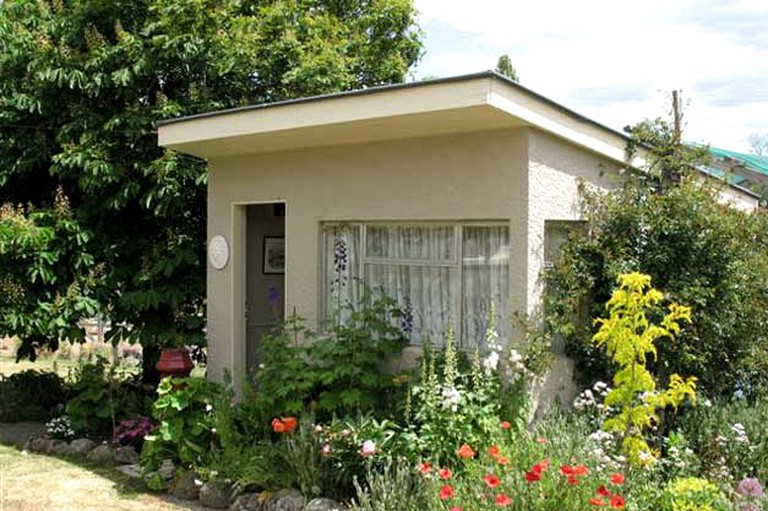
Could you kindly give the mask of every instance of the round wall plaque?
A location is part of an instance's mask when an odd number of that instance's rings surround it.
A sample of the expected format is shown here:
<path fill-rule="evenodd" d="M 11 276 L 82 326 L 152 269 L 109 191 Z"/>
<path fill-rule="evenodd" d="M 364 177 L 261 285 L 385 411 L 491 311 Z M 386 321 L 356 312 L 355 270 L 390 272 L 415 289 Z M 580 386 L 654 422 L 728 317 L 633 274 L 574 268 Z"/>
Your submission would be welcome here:
<path fill-rule="evenodd" d="M 229 246 L 227 240 L 221 235 L 215 235 L 210 241 L 208 247 L 208 254 L 210 263 L 215 269 L 220 270 L 226 267 L 229 257 Z"/>

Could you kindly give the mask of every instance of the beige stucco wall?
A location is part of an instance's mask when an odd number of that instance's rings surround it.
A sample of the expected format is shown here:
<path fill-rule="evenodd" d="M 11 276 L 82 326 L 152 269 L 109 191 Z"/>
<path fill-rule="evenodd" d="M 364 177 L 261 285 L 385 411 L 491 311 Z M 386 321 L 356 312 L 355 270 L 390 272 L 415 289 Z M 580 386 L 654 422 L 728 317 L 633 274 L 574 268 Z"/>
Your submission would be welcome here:
<path fill-rule="evenodd" d="M 286 313 L 296 312 L 310 321 L 316 320 L 320 308 L 322 269 L 320 223 L 325 221 L 364 220 L 509 220 L 512 243 L 510 260 L 524 262 L 527 256 L 526 232 L 527 188 L 527 129 L 509 129 L 473 133 L 354 145 L 338 146 L 214 159 L 210 163 L 208 214 L 209 238 L 222 233 L 232 244 L 231 263 L 223 270 L 208 269 L 208 324 L 210 376 L 219 379 L 224 369 L 231 369 L 235 375 L 243 374 L 245 354 L 243 301 L 245 297 L 244 251 L 245 204 L 263 202 L 286 201 Z M 515 264 L 511 271 L 511 308 L 525 311 L 528 279 L 524 264 Z"/>
<path fill-rule="evenodd" d="M 619 172 L 621 165 L 594 154 L 540 131 L 531 130 L 528 143 L 530 160 L 529 165 L 527 238 L 527 312 L 533 322 L 540 317 L 541 295 L 543 291 L 541 277 L 544 261 L 544 238 L 545 220 L 575 221 L 580 219 L 579 196 L 580 183 L 596 189 L 612 188 L 620 183 Z M 548 408 L 558 401 L 566 405 L 570 404 L 578 391 L 573 382 L 574 369 L 572 361 L 560 353 L 555 353 L 553 366 L 548 374 L 536 380 L 532 386 L 531 393 L 534 413 Z"/>

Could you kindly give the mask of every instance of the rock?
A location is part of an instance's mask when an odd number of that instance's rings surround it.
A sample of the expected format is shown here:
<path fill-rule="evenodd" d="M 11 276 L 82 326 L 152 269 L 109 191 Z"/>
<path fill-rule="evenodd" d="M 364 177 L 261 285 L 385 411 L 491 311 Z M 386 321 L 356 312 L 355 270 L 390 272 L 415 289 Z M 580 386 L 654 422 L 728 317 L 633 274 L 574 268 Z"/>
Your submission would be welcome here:
<path fill-rule="evenodd" d="M 123 447 L 118 447 L 115 451 L 115 461 L 120 464 L 128 464 L 130 465 L 139 463 L 140 459 L 138 454 L 133 446 L 125 446 Z"/>
<path fill-rule="evenodd" d="M 157 471 L 158 475 L 164 480 L 169 481 L 173 480 L 175 469 L 173 462 L 169 459 L 164 459 L 161 464 L 160 469 Z"/>
<path fill-rule="evenodd" d="M 63 440 L 53 440 L 51 448 L 51 453 L 59 456 L 67 454 L 69 447 L 69 443 Z"/>
<path fill-rule="evenodd" d="M 298 490 L 292 489 L 288 489 L 284 490 L 280 490 L 268 498 L 263 509 L 266 511 L 302 511 L 305 501 L 304 496 Z"/>
<path fill-rule="evenodd" d="M 347 508 L 343 506 L 337 502 L 331 499 L 325 498 L 315 498 L 307 504 L 303 511 L 346 511 Z"/>
<path fill-rule="evenodd" d="M 69 445 L 68 454 L 78 456 L 85 456 L 92 450 L 96 447 L 96 443 L 89 439 L 85 438 L 81 438 L 72 441 Z"/>
<path fill-rule="evenodd" d="M 94 447 L 86 456 L 87 461 L 102 465 L 111 466 L 115 464 L 116 458 L 115 450 L 109 444 L 104 444 Z"/>
<path fill-rule="evenodd" d="M 200 487 L 196 481 L 199 481 L 197 474 L 191 470 L 180 472 L 175 478 L 171 486 L 171 494 L 175 497 L 184 500 L 198 500 L 200 493 Z"/>
<path fill-rule="evenodd" d="M 238 496 L 230 507 L 230 511 L 262 511 L 267 497 L 267 493 L 249 493 Z"/>
<path fill-rule="evenodd" d="M 115 470 L 119 471 L 129 477 L 135 479 L 141 479 L 142 475 L 140 464 L 136 464 L 124 465 L 116 467 Z"/>
<path fill-rule="evenodd" d="M 53 445 L 53 440 L 49 438 L 41 437 L 32 439 L 29 443 L 29 451 L 34 453 L 47 454 L 51 453 Z"/>
<path fill-rule="evenodd" d="M 233 489 L 231 484 L 220 480 L 212 480 L 203 484 L 199 493 L 200 503 L 204 506 L 216 509 L 228 509 L 232 496 Z"/>

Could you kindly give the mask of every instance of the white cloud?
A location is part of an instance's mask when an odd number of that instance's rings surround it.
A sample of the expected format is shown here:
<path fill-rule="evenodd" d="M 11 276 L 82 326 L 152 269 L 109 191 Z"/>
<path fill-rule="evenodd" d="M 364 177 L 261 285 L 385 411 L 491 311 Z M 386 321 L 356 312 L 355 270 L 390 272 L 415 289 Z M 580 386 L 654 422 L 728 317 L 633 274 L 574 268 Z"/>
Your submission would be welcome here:
<path fill-rule="evenodd" d="M 742 0 L 728 2 L 725 7 L 720 0 L 648 0 L 642 3 L 601 0 L 540 0 L 528 3 L 493 0 L 456 1 L 415 0 L 421 23 L 427 32 L 427 54 L 419 71 L 440 76 L 461 74 L 493 68 L 497 57 L 505 52 L 510 55 L 524 85 L 615 128 L 646 117 L 655 117 L 664 113 L 663 97 L 658 91 L 681 89 L 692 102 L 688 112 L 688 137 L 707 140 L 736 149 L 746 149 L 745 140 L 750 131 L 761 131 L 757 113 L 767 120 L 768 90 L 768 42 L 762 32 L 762 26 L 768 23 L 768 3 L 763 0 Z M 442 52 L 439 44 L 452 34 L 464 41 L 462 46 L 451 44 L 453 51 Z M 440 38 L 430 39 L 430 30 L 437 27 L 443 32 Z"/>

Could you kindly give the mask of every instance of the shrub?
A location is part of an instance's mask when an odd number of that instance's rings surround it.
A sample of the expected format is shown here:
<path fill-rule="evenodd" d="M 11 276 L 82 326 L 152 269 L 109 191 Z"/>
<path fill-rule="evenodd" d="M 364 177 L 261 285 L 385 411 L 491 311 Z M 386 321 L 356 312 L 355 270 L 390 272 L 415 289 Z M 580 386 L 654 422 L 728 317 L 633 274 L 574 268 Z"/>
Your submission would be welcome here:
<path fill-rule="evenodd" d="M 729 507 L 727 499 L 721 490 L 713 483 L 701 478 L 690 477 L 674 479 L 668 483 L 663 494 L 661 506 L 661 511 L 727 511 Z"/>
<path fill-rule="evenodd" d="M 293 317 L 272 334 L 262 337 L 260 359 L 262 367 L 257 371 L 255 392 L 251 398 L 250 409 L 258 427 L 263 427 L 273 416 L 285 414 L 295 415 L 309 409 L 319 419 L 370 412 L 384 415 L 393 408 L 397 389 L 386 363 L 399 355 L 404 344 L 402 333 L 395 324 L 401 313 L 392 299 L 366 292 L 359 307 L 347 306 L 326 323 L 324 331 L 320 333 L 309 330 L 300 318 Z"/>
<path fill-rule="evenodd" d="M 50 418 L 56 408 L 61 406 L 65 403 L 68 392 L 67 384 L 57 374 L 50 372 L 43 372 L 30 369 L 0 379 L 0 418 L 0 422 L 13 422 L 29 420 L 41 420 Z"/>
<path fill-rule="evenodd" d="M 73 380 L 71 396 L 66 405 L 66 412 L 70 419 L 73 427 L 78 433 L 101 439 L 111 439 L 118 422 L 132 416 L 147 414 L 151 401 L 148 388 L 135 381 L 133 376 L 121 373 L 116 366 L 108 364 L 106 358 L 98 357 L 93 361 L 79 365 L 71 376 Z"/>
<path fill-rule="evenodd" d="M 151 434 L 146 436 L 141 455 L 142 468 L 146 471 L 157 470 L 164 459 L 170 459 L 175 465 L 190 468 L 204 467 L 209 465 L 219 447 L 218 437 L 215 430 L 214 404 L 221 403 L 224 390 L 218 383 L 202 378 L 163 378 L 157 390 L 157 398 L 153 407 L 153 418 L 158 422 L 158 426 Z"/>
<path fill-rule="evenodd" d="M 691 447 L 702 463 L 702 473 L 714 479 L 730 482 L 735 482 L 744 477 L 756 477 L 763 481 L 768 480 L 768 438 L 765 434 L 765 426 L 768 422 L 768 399 L 763 398 L 753 401 L 739 399 L 706 401 L 683 414 L 677 422 L 677 428 L 688 440 Z"/>
<path fill-rule="evenodd" d="M 613 379 L 614 387 L 605 396 L 605 405 L 615 408 L 615 413 L 604 420 L 603 429 L 621 436 L 621 447 L 629 463 L 636 466 L 649 465 L 655 460 L 644 434 L 651 428 L 661 423 L 658 411 L 668 407 L 677 408 L 687 396 L 695 401 L 696 378 L 691 377 L 686 380 L 676 374 L 670 375 L 668 389 L 658 390 L 656 382 L 646 366 L 650 355 L 657 357 L 658 349 L 655 343 L 658 339 L 666 337 L 672 339 L 680 332 L 680 323 L 691 319 L 690 308 L 673 303 L 669 305 L 669 311 L 656 325 L 649 320 L 648 315 L 662 299 L 662 293 L 652 288 L 650 277 L 637 273 L 619 275 L 619 286 L 606 305 L 610 314 L 608 319 L 598 319 L 599 329 L 592 341 L 598 346 L 604 346 L 617 367 Z"/>
<path fill-rule="evenodd" d="M 747 214 L 717 203 L 715 195 L 697 183 L 685 181 L 660 194 L 645 183 L 630 183 L 620 190 L 598 197 L 585 193 L 585 208 L 589 226 L 582 234 L 576 233 L 563 245 L 562 255 L 555 268 L 547 273 L 546 311 L 548 327 L 565 340 L 568 352 L 577 362 L 582 374 L 589 378 L 606 378 L 609 361 L 588 342 L 597 330 L 592 321 L 602 314 L 602 305 L 609 297 L 619 274 L 635 271 L 650 275 L 654 282 L 661 283 L 670 300 L 690 305 L 695 312 L 693 323 L 677 339 L 661 348 L 659 362 L 651 365 L 651 371 L 663 381 L 672 373 L 688 374 L 698 377 L 701 387 L 711 394 L 730 395 L 737 384 L 756 393 L 767 387 L 768 317 L 764 312 L 764 305 L 768 300 L 768 231 L 765 213 Z"/>

